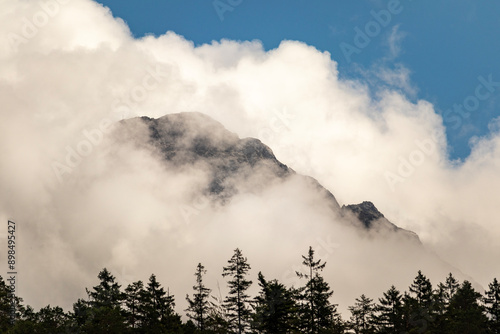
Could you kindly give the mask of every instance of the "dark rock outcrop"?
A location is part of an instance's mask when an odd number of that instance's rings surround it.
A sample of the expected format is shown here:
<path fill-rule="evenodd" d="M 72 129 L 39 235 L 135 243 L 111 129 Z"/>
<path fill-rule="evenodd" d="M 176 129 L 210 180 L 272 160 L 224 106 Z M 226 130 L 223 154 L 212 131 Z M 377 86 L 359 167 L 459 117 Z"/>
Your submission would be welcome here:
<path fill-rule="evenodd" d="M 229 131 L 220 123 L 206 115 L 194 112 L 185 113 L 169 114 L 157 119 L 146 117 L 135 118 L 121 121 L 118 133 L 122 140 L 131 140 L 137 145 L 152 151 L 172 166 L 181 168 L 187 165 L 194 166 L 205 169 L 210 174 L 210 182 L 205 192 L 214 199 L 219 201 L 223 204 L 231 200 L 233 196 L 239 192 L 238 186 L 251 178 L 250 191 L 258 192 L 259 187 L 263 189 L 274 182 L 281 182 L 292 176 L 302 178 L 308 186 L 316 191 L 326 199 L 329 207 L 337 216 L 344 217 L 346 222 L 353 220 L 348 218 L 353 218 L 359 220 L 359 224 L 367 230 L 382 230 L 404 234 L 410 238 L 418 241 L 418 237 L 415 233 L 401 229 L 387 220 L 372 203 L 367 201 L 360 204 L 340 207 L 334 195 L 313 178 L 295 173 L 292 169 L 277 160 L 271 149 L 256 138 L 247 138 L 241 139 L 235 134 Z M 259 182 L 255 182 L 252 178 L 259 173 Z"/>
<path fill-rule="evenodd" d="M 359 204 L 349 205 L 344 205 L 341 209 L 344 216 L 351 214 L 353 215 L 360 221 L 364 228 L 369 229 L 377 230 L 390 231 L 403 234 L 410 239 L 419 243 L 421 242 L 417 234 L 411 231 L 406 230 L 399 227 L 387 220 L 384 216 L 375 206 L 371 201 L 365 201 Z"/>

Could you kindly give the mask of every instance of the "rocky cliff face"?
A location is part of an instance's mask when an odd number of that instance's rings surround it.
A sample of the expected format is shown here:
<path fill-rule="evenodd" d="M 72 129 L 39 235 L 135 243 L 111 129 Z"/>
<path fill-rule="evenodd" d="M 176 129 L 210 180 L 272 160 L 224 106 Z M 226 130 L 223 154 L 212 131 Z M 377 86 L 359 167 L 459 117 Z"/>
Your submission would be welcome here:
<path fill-rule="evenodd" d="M 292 169 L 277 160 L 270 148 L 257 139 L 253 138 L 240 139 L 237 135 L 225 129 L 223 125 L 202 113 L 188 113 L 170 114 L 157 119 L 146 117 L 135 118 L 122 121 L 118 131 L 123 140 L 131 140 L 137 145 L 152 151 L 171 165 L 182 169 L 187 165 L 205 169 L 210 174 L 210 182 L 204 193 L 222 204 L 226 203 L 239 192 L 244 191 L 258 192 L 271 184 L 284 181 L 291 176 L 302 178 L 314 190 L 326 198 L 330 208 L 336 216 L 343 217 L 346 223 L 356 222 L 357 227 L 368 230 L 381 230 L 403 234 L 418 242 L 418 237 L 412 232 L 401 229 L 387 220 L 370 201 L 359 204 L 340 207 L 333 194 L 325 188 L 315 179 L 295 173 Z M 258 173 L 258 181 L 254 180 Z M 244 187 L 240 185 L 247 183 Z"/>
<path fill-rule="evenodd" d="M 252 178 L 258 168 L 259 173 L 271 182 L 285 178 L 293 172 L 291 169 L 277 160 L 271 149 L 258 140 L 253 138 L 240 139 L 237 135 L 225 129 L 220 123 L 201 113 L 180 113 L 178 114 L 170 114 L 157 119 L 147 117 L 135 118 L 122 121 L 119 131 L 121 136 L 128 138 L 135 138 L 136 144 L 152 150 L 169 164 L 181 168 L 187 165 L 205 169 L 211 176 L 211 182 L 206 190 L 206 194 L 223 202 L 227 201 L 238 192 L 236 183 Z"/>
<path fill-rule="evenodd" d="M 385 230 L 403 234 L 409 238 L 415 241 L 421 243 L 416 233 L 400 228 L 386 219 L 382 213 L 377 209 L 373 203 L 368 201 L 361 202 L 363 203 L 352 205 L 347 205 L 342 206 L 341 210 L 344 215 L 353 215 L 357 218 L 364 228 L 369 229 Z"/>
<path fill-rule="evenodd" d="M 366 228 L 371 228 L 373 223 L 382 218 L 384 218 L 384 215 L 378 211 L 378 209 L 374 206 L 372 202 L 365 201 L 360 204 L 343 206 L 342 208 L 344 211 L 348 210 L 355 214 L 359 220 L 363 223 Z"/>

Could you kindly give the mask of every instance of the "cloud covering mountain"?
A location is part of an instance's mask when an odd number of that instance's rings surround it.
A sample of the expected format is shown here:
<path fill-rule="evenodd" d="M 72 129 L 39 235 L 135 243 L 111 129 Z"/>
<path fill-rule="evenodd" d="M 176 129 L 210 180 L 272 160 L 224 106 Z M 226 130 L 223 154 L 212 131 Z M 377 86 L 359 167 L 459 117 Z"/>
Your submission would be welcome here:
<path fill-rule="evenodd" d="M 272 149 L 277 159 L 300 174 L 310 175 L 335 194 L 340 205 L 372 200 L 389 221 L 417 233 L 426 248 L 484 285 L 499 275 L 500 235 L 498 198 L 500 153 L 498 124 L 492 122 L 490 136 L 474 140 L 471 157 L 462 162 L 449 161 L 442 120 L 428 101 L 412 101 L 399 91 L 382 88 L 374 91 L 361 81 L 346 79 L 339 73 L 333 56 L 297 41 L 283 41 L 277 49 L 266 51 L 259 41 L 223 41 L 198 46 L 174 32 L 134 39 L 124 22 L 97 3 L 88 0 L 58 1 L 49 7 L 23 1 L 3 1 L 0 17 L 0 99 L 3 105 L 0 114 L 0 219 L 15 219 L 19 224 L 19 290 L 29 304 L 42 307 L 46 303 L 67 305 L 82 296 L 81 286 L 91 286 L 99 269 L 106 265 L 122 282 L 145 278 L 154 271 L 180 300 L 191 284 L 186 278 L 200 261 L 208 265 L 212 287 L 221 279 L 219 272 L 235 246 L 243 249 L 252 265 L 265 273 L 293 284 L 291 274 L 309 245 L 317 246 L 326 262 L 336 300 L 347 306 L 361 290 L 369 279 L 376 282 L 369 290 L 379 293 L 395 283 L 404 288 L 420 268 L 434 280 L 443 280 L 443 269 L 432 254 L 424 255 L 415 247 L 396 239 L 371 239 L 338 225 L 327 224 L 330 215 L 321 208 L 322 199 L 297 178 L 267 187 L 258 195 L 240 192 L 225 209 L 214 208 L 200 195 L 210 177 L 200 168 L 165 167 L 155 155 L 130 143 L 122 144 L 112 125 L 125 118 L 140 116 L 156 117 L 193 110 L 210 116 L 240 137 L 256 137 Z M 0 247 L 7 247 L 3 236 Z"/>

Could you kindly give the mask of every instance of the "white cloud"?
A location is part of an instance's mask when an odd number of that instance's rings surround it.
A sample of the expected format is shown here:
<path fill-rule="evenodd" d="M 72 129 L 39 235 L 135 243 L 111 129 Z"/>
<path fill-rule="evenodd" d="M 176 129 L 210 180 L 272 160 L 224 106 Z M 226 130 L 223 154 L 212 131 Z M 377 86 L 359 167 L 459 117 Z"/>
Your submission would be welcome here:
<path fill-rule="evenodd" d="M 400 25 L 396 25 L 392 27 L 391 32 L 387 40 L 387 42 L 389 49 L 389 56 L 387 56 L 391 59 L 395 59 L 400 55 L 402 51 L 402 47 L 401 45 L 404 39 L 407 35 L 404 31 L 400 31 Z"/>
<path fill-rule="evenodd" d="M 417 93 L 417 89 L 413 85 L 410 77 L 411 71 L 403 65 L 398 63 L 399 64 L 395 64 L 394 69 L 392 69 L 385 67 L 380 67 L 375 73 L 376 76 L 391 87 L 403 89 L 401 90 L 409 95 L 407 96 L 415 97 Z"/>

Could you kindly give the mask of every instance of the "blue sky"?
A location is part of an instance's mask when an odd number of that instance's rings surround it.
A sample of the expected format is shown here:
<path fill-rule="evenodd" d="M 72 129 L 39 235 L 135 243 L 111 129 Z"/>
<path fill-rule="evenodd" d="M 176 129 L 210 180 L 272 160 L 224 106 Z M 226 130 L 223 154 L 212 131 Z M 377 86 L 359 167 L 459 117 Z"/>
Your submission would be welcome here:
<path fill-rule="evenodd" d="M 362 72 L 382 63 L 389 68 L 401 65 L 409 69 L 411 82 L 416 94 L 408 96 L 411 100 L 424 99 L 433 103 L 438 111 L 443 113 L 449 142 L 450 159 L 465 158 L 470 154 L 469 142 L 472 137 L 488 135 L 490 122 L 500 114 L 500 88 L 494 84 L 500 81 L 500 67 L 497 62 L 500 51 L 500 40 L 497 35 L 500 30 L 500 2 L 491 0 L 480 1 L 448 0 L 437 1 L 427 0 L 422 1 L 402 0 L 384 1 L 380 0 L 340 1 L 320 0 L 313 3 L 302 0 L 231 0 L 209 1 L 178 0 L 162 1 L 145 0 L 139 1 L 105 0 L 99 2 L 109 7 L 114 15 L 125 20 L 136 38 L 149 34 L 160 35 L 170 30 L 182 35 L 197 45 L 223 39 L 244 40 L 260 39 L 266 49 L 276 48 L 283 39 L 298 40 L 330 53 L 339 66 L 340 76 L 347 78 L 359 78 Z M 391 52 L 390 36 L 399 37 L 398 43 L 393 43 L 401 49 L 397 52 Z M 357 49 L 348 59 L 345 53 L 347 43 Z M 368 41 L 356 39 L 357 31 L 367 34 L 367 29 L 374 29 L 368 31 Z M 380 19 L 383 24 L 377 22 L 373 13 L 391 13 Z M 378 85 L 377 81 L 371 81 L 371 85 Z M 484 86 L 485 81 L 491 83 Z"/>

